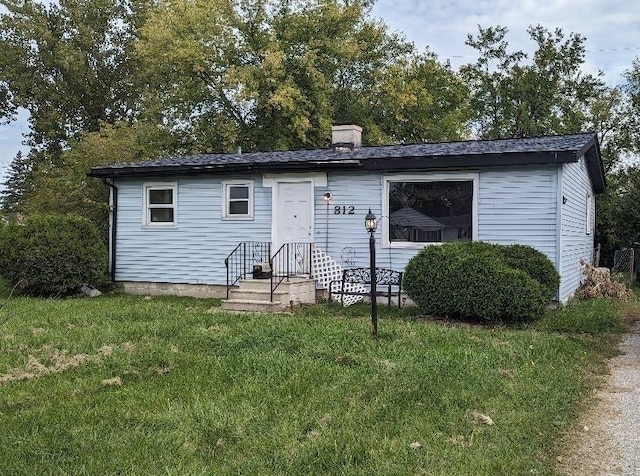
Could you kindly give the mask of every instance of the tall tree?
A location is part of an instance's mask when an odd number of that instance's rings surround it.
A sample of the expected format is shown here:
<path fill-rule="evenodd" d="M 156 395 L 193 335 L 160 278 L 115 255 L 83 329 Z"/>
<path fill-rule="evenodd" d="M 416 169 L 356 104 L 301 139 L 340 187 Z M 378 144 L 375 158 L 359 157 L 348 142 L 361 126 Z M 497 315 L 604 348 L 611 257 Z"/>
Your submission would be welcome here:
<path fill-rule="evenodd" d="M 152 0 L 61 0 L 57 2 L 10 0 L 0 0 L 6 10 L 0 17 L 0 118 L 10 119 L 20 107 L 29 112 L 30 129 L 26 143 L 32 148 L 26 156 L 18 155 L 11 165 L 1 201 L 3 208 L 11 212 L 25 211 L 25 199 L 44 189 L 35 185 L 43 176 L 35 177 L 38 171 L 65 166 L 62 153 L 84 133 L 99 131 L 102 125 L 122 121 L 132 121 L 140 115 L 142 84 L 135 49 L 138 26 L 144 19 Z"/>
<path fill-rule="evenodd" d="M 10 122 L 13 118 L 15 114 L 17 109 L 15 105 L 10 91 L 6 83 L 0 82 L 0 124 Z"/>
<path fill-rule="evenodd" d="M 636 154 L 640 154 L 640 58 L 636 57 L 631 66 L 624 74 L 626 82 L 623 87 L 625 92 L 628 96 L 629 101 L 628 106 L 628 112 L 626 116 L 628 120 L 628 148 Z"/>
<path fill-rule="evenodd" d="M 239 146 L 252 151 L 327 146 L 331 122 L 356 122 L 366 127 L 365 141 L 372 143 L 421 139 L 420 130 L 430 139 L 458 138 L 464 131 L 462 113 L 465 96 L 465 85 L 431 55 L 416 55 L 411 44 L 389 32 L 385 25 L 369 18 L 372 2 L 364 0 L 257 0 L 194 2 L 163 0 L 143 29 L 139 50 L 144 60 L 153 95 L 147 98 L 173 128 L 192 140 L 192 147 L 200 150 L 227 151 Z"/>
<path fill-rule="evenodd" d="M 582 72 L 581 68 L 584 63 L 585 38 L 572 32 L 567 39 L 561 29 L 550 31 L 539 25 L 530 27 L 527 31 L 537 48 L 531 57 L 523 51 L 509 52 L 506 36 L 508 32 L 507 28 L 501 26 L 485 28 L 480 27 L 477 36 L 468 35 L 466 43 L 478 51 L 479 57 L 476 63 L 463 66 L 461 72 L 471 88 L 471 104 L 474 132 L 481 138 L 505 138 L 577 132 L 583 130 L 589 124 L 589 101 L 604 91 L 604 83 L 600 78 Z"/>
<path fill-rule="evenodd" d="M 634 243 L 640 241 L 640 214 L 637 207 L 640 202 L 640 167 L 635 166 L 621 168 L 607 175 L 607 188 L 606 193 L 597 197 L 597 241 L 602 245 L 601 258 L 603 265 L 612 267 L 615 250 L 632 247 Z"/>
<path fill-rule="evenodd" d="M 4 188 L 0 193 L 0 202 L 3 211 L 10 214 L 14 214 L 20 211 L 22 202 L 32 189 L 32 173 L 35 167 L 35 164 L 39 158 L 37 151 L 33 150 L 28 154 L 24 156 L 20 150 L 12 161 L 7 171 L 7 177 L 4 184 Z"/>
<path fill-rule="evenodd" d="M 0 0 L 8 12 L 0 15 L 0 107 L 25 108 L 30 114 L 29 144 L 41 150 L 58 152 L 81 131 L 98 131 L 101 122 L 112 122 L 136 116 L 139 106 L 139 91 L 137 87 L 136 62 L 133 48 L 136 38 L 137 25 L 144 17 L 147 1 L 119 0 L 61 0 L 57 2 L 42 2 L 15 0 Z"/>
<path fill-rule="evenodd" d="M 625 247 L 631 247 L 636 242 L 640 241 L 640 214 L 637 207 L 640 202 L 640 162 L 637 158 L 640 154 L 640 61 L 636 58 L 624 75 L 626 81 L 622 86 L 613 88 L 607 102 L 601 105 L 601 117 L 605 118 L 606 127 L 601 127 L 602 152 L 607 170 L 607 191 L 597 197 L 597 232 L 598 240 L 602 245 L 602 258 L 605 265 L 612 266 L 615 250 Z"/>

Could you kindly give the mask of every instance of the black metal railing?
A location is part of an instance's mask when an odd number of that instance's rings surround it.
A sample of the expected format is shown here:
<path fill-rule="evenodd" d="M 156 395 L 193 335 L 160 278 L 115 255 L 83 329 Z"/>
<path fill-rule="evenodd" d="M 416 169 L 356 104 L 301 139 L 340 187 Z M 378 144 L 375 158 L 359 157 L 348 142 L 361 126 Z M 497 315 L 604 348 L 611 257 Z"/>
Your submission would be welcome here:
<path fill-rule="evenodd" d="M 286 280 L 288 281 L 290 277 L 300 275 L 306 275 L 312 278 L 312 261 L 313 243 L 284 243 L 273 255 L 270 261 L 272 273 L 271 280 L 271 300 L 273 303 L 273 293 L 282 282 Z"/>
<path fill-rule="evenodd" d="M 246 279 L 253 271 L 253 265 L 260 263 L 270 262 L 271 252 L 271 242 L 241 242 L 225 259 L 225 264 L 227 276 L 227 289 L 226 293 L 228 299 L 230 288 L 236 284 L 241 279 Z"/>

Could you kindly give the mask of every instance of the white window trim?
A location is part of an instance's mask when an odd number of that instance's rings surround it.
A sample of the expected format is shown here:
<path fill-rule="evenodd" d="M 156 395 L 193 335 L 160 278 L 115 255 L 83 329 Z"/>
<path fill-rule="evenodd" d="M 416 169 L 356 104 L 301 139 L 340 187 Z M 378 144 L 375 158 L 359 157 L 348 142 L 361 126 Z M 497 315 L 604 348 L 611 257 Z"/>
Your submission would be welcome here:
<path fill-rule="evenodd" d="M 145 228 L 177 228 L 178 220 L 178 186 L 176 182 L 145 182 L 143 185 L 143 199 L 142 222 L 142 226 Z M 166 190 L 171 188 L 172 192 L 173 202 L 171 205 L 166 204 L 153 204 L 153 207 L 149 202 L 149 191 L 156 190 Z M 150 208 L 173 208 L 173 222 L 152 222 Z"/>
<path fill-rule="evenodd" d="M 449 174 L 423 174 L 383 176 L 382 204 L 383 216 L 388 218 L 390 216 L 389 207 L 389 182 L 419 182 L 464 181 L 472 181 L 473 187 L 472 210 L 472 241 L 478 241 L 478 207 L 479 173 L 453 173 Z M 421 249 L 427 246 L 438 246 L 443 244 L 443 242 L 391 242 L 389 236 L 389 225 L 384 220 L 381 222 L 382 228 L 382 248 L 388 248 L 411 249 Z"/>
<path fill-rule="evenodd" d="M 226 181 L 222 181 L 222 200 L 221 207 L 222 205 L 221 215 L 223 220 L 254 220 L 254 180 L 228 180 Z M 229 214 L 229 188 L 233 186 L 248 186 L 248 214 L 246 215 Z"/>

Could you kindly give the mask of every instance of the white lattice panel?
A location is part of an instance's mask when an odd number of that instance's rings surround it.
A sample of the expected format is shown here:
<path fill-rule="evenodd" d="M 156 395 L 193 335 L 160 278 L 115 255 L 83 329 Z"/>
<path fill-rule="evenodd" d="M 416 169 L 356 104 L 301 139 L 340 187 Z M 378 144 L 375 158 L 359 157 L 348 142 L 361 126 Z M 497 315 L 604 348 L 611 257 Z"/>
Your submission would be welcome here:
<path fill-rule="evenodd" d="M 340 283 L 334 283 L 334 288 L 329 290 L 331 281 L 335 280 L 340 281 L 342 277 L 343 270 L 341 265 L 318 247 L 314 247 L 313 250 L 312 264 L 314 277 L 320 285 L 331 292 L 340 288 L 335 288 Z M 340 297 L 344 306 L 349 306 L 357 302 L 362 301 L 363 296 L 356 296 L 346 295 Z M 345 283 L 344 290 L 350 292 L 365 292 L 366 288 L 360 284 L 354 283 Z"/>

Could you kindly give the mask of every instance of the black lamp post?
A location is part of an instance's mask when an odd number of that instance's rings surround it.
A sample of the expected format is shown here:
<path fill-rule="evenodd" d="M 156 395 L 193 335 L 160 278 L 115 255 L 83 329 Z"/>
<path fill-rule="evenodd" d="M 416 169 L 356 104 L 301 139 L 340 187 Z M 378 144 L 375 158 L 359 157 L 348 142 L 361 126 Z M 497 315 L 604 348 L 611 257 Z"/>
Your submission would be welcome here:
<path fill-rule="evenodd" d="M 372 337 L 377 337 L 377 311 L 376 288 L 377 281 L 376 276 L 375 238 L 374 234 L 377 228 L 377 221 L 376 216 L 372 213 L 370 207 L 368 213 L 365 218 L 365 227 L 370 236 L 369 242 L 370 252 L 370 269 L 371 281 L 370 285 L 371 315 L 371 333 Z"/>

